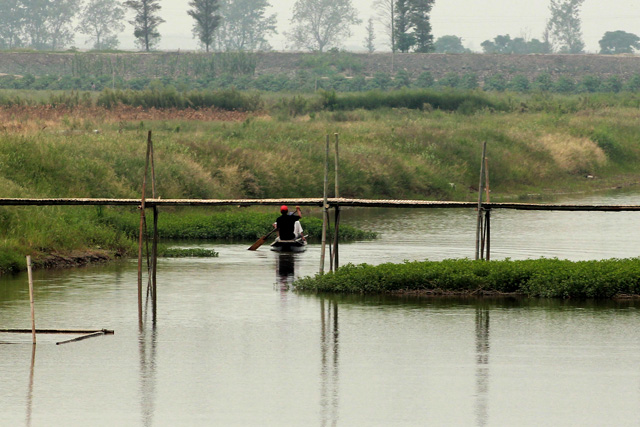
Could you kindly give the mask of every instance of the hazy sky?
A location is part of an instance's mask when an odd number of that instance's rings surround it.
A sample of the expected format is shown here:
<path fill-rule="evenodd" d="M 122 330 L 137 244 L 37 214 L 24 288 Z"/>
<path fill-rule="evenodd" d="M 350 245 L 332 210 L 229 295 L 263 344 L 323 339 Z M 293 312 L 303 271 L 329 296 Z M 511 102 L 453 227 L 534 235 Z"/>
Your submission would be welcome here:
<path fill-rule="evenodd" d="M 434 38 L 446 35 L 455 35 L 462 37 L 464 45 L 475 51 L 481 51 L 481 43 L 498 35 L 509 34 L 513 37 L 524 36 L 531 38 L 540 38 L 549 15 L 549 0 L 436 0 L 431 16 Z M 637 0 L 585 0 L 582 9 L 582 29 L 587 52 L 597 52 L 599 48 L 598 42 L 606 31 L 622 30 L 640 35 L 640 8 Z M 191 33 L 193 20 L 186 14 L 188 0 L 161 0 L 161 16 L 167 21 L 159 27 L 162 38 L 159 46 L 160 50 L 196 50 L 198 46 Z M 287 50 L 287 42 L 283 33 L 289 25 L 295 0 L 270 0 L 272 6 L 269 13 L 277 13 L 279 34 L 269 39 L 274 50 Z M 352 51 L 364 51 L 365 27 L 367 19 L 374 14 L 372 7 L 373 0 L 352 0 L 353 4 L 361 13 L 362 25 L 352 28 L 353 36 L 343 41 L 343 47 Z M 120 48 L 125 49 L 135 49 L 131 27 L 129 25 L 120 36 Z M 376 43 L 378 51 L 388 51 L 387 40 L 379 23 L 375 23 L 377 36 Z M 88 48 L 80 38 L 76 43 L 79 48 Z"/>

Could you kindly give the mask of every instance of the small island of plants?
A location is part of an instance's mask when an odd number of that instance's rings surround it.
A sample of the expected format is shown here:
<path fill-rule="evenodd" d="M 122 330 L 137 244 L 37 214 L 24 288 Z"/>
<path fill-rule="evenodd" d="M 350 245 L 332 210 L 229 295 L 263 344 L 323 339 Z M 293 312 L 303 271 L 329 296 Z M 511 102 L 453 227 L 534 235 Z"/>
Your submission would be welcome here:
<path fill-rule="evenodd" d="M 301 291 L 372 294 L 381 293 L 454 294 L 465 295 L 494 295 L 507 294 L 531 297 L 564 298 L 616 298 L 640 295 L 640 258 L 573 262 L 565 260 L 543 258 L 534 260 L 512 260 L 490 261 L 461 259 L 438 261 L 417 261 L 400 264 L 387 263 L 375 266 L 367 264 L 347 265 L 334 272 L 303 278 L 293 283 L 294 288 Z"/>

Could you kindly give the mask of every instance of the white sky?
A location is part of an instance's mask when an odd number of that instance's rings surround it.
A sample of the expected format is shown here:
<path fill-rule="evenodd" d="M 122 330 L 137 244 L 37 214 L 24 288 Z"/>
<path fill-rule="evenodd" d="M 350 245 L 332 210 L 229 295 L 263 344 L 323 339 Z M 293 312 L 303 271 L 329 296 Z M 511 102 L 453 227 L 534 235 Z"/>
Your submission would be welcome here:
<path fill-rule="evenodd" d="M 547 0 L 436 0 L 431 16 L 434 38 L 446 35 L 456 35 L 462 38 L 465 46 L 475 51 L 481 51 L 481 43 L 498 35 L 509 34 L 513 37 L 524 36 L 528 38 L 540 38 L 549 15 Z M 583 35 L 587 52 L 599 52 L 598 42 L 606 31 L 621 30 L 640 35 L 640 8 L 639 0 L 586 0 L 583 5 L 581 14 Z M 167 21 L 159 27 L 162 38 L 159 46 L 160 50 L 196 50 L 198 46 L 191 33 L 193 20 L 186 13 L 188 6 L 187 0 L 161 0 L 162 9 L 160 15 Z M 283 33 L 289 25 L 295 0 L 270 0 L 272 6 L 269 13 L 277 13 L 279 34 L 270 38 L 270 42 L 274 50 L 287 50 L 287 43 Z M 375 13 L 372 8 L 373 0 L 352 0 L 353 4 L 361 13 L 362 25 L 352 28 L 353 36 L 343 41 L 342 47 L 351 51 L 364 51 L 365 27 L 367 19 Z M 135 49 L 131 28 L 128 24 L 126 29 L 120 36 L 120 49 Z M 375 23 L 377 36 L 376 43 L 378 51 L 389 51 L 385 35 L 379 23 Z M 79 37 L 76 44 L 80 49 L 89 48 Z"/>

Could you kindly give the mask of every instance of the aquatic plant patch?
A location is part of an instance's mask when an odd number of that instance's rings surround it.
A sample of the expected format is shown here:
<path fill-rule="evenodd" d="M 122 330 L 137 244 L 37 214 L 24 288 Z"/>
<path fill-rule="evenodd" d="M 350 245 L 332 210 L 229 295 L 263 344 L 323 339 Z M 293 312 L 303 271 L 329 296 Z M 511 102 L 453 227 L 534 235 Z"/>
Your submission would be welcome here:
<path fill-rule="evenodd" d="M 400 264 L 387 263 L 375 266 L 367 264 L 347 265 L 334 272 L 303 278 L 293 283 L 294 288 L 303 291 L 350 293 L 361 293 L 420 292 L 487 293 L 519 294 L 531 297 L 568 298 L 612 298 L 617 296 L 640 295 L 640 259 L 615 259 L 573 262 L 565 260 L 543 258 L 534 260 L 513 260 L 489 261 L 461 259 L 438 261 L 417 261 Z"/>
<path fill-rule="evenodd" d="M 160 257 L 171 258 L 198 257 L 218 257 L 219 253 L 213 250 L 206 249 L 200 248 L 167 248 L 158 253 Z"/>

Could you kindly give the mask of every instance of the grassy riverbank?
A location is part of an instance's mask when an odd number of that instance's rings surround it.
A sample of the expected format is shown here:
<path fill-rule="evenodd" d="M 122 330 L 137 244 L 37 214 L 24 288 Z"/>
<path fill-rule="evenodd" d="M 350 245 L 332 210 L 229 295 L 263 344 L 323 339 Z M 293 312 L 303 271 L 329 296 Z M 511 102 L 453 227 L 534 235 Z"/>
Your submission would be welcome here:
<path fill-rule="evenodd" d="M 640 295 L 640 259 L 617 259 L 575 262 L 555 259 L 487 261 L 474 261 L 466 259 L 455 260 L 412 262 L 402 264 L 360 265 L 346 265 L 336 272 L 304 278 L 293 283 L 294 288 L 303 291 L 370 294 L 389 293 L 443 294 L 479 295 L 492 294 L 513 294 L 532 297 L 573 298 L 614 298 Z"/>
<path fill-rule="evenodd" d="M 277 213 L 230 211 L 214 213 L 207 213 L 190 211 L 182 212 L 162 212 L 158 227 L 159 238 L 169 239 L 192 240 L 209 239 L 216 240 L 249 241 L 256 240 L 272 230 L 272 224 L 277 217 Z M 116 229 L 124 232 L 133 238 L 138 235 L 140 220 L 139 214 L 135 212 L 125 212 L 109 211 L 103 217 L 104 223 L 109 224 Z M 340 236 L 342 240 L 348 241 L 374 239 L 377 233 L 361 230 L 345 224 L 340 227 Z M 321 239 L 322 220 L 314 217 L 303 217 L 301 221 L 304 231 L 311 241 Z M 151 233 L 151 222 L 150 217 L 147 224 Z M 332 236 L 332 230 L 329 230 L 328 236 Z"/>
<path fill-rule="evenodd" d="M 246 198 L 321 197 L 325 135 L 340 134 L 340 196 L 372 198 L 412 198 L 436 200 L 475 200 L 482 141 L 488 142 L 492 202 L 540 194 L 547 195 L 634 185 L 640 181 L 635 165 L 640 157 L 638 98 L 635 94 L 566 96 L 501 94 L 495 95 L 457 93 L 439 100 L 450 102 L 444 111 L 427 102 L 400 108 L 385 107 L 386 103 L 403 101 L 403 94 L 386 97 L 378 94 L 267 98 L 260 112 L 181 109 L 149 109 L 118 106 L 99 108 L 88 98 L 67 95 L 79 102 L 41 103 L 37 105 L 19 104 L 0 108 L 0 194 L 4 197 L 80 197 L 139 198 L 148 130 L 153 132 L 158 195 L 164 198 Z M 0 207 L 0 272 L 23 268 L 26 253 L 40 259 L 49 254 L 99 250 L 111 256 L 129 256 L 136 253 L 131 224 L 135 224 L 135 211 L 74 207 Z M 268 214 L 255 227 L 247 228 L 248 219 L 238 215 L 239 209 L 209 211 L 227 213 L 238 222 L 207 233 L 206 238 L 253 239 L 267 231 L 274 215 Z M 175 211 L 176 227 L 165 236 L 184 236 L 191 220 Z M 162 211 L 161 227 L 169 227 L 172 210 Z M 313 221 L 306 229 L 315 235 Z"/>

